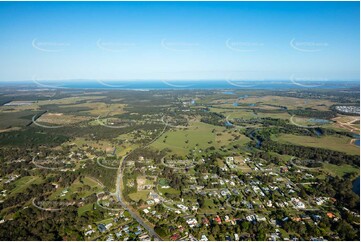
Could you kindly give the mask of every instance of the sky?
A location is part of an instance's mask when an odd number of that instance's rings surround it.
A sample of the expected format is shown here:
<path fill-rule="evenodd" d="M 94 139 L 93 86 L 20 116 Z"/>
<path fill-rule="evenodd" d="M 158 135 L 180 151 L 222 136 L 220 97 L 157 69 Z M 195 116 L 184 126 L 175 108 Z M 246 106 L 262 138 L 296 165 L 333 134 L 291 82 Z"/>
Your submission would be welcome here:
<path fill-rule="evenodd" d="M 156 2 L 0 2 L 0 81 L 47 80 L 87 79 L 124 80 L 282 80 L 293 78 L 300 80 L 359 80 L 360 72 L 360 29 L 359 2 Z"/>

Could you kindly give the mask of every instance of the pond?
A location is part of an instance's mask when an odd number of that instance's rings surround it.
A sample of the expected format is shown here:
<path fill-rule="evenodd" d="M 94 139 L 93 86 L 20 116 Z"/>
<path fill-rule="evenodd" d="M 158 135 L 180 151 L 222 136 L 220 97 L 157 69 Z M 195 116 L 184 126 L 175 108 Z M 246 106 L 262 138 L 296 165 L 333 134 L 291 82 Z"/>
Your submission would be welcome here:
<path fill-rule="evenodd" d="M 358 177 L 354 180 L 352 184 L 352 188 L 353 192 L 354 192 L 358 195 L 360 196 L 360 176 Z"/>
<path fill-rule="evenodd" d="M 360 135 L 358 134 L 353 134 L 353 138 L 355 138 L 356 139 L 354 143 L 356 146 L 360 146 Z"/>
<path fill-rule="evenodd" d="M 308 122 L 311 122 L 319 124 L 325 124 L 330 123 L 330 121 L 325 119 L 310 118 L 309 120 L 308 118 Z"/>
<path fill-rule="evenodd" d="M 231 91 L 224 91 L 223 94 L 232 95 L 235 93 Z"/>
<path fill-rule="evenodd" d="M 233 126 L 233 124 L 227 120 L 225 123 L 226 128 L 227 127 L 229 127 Z"/>

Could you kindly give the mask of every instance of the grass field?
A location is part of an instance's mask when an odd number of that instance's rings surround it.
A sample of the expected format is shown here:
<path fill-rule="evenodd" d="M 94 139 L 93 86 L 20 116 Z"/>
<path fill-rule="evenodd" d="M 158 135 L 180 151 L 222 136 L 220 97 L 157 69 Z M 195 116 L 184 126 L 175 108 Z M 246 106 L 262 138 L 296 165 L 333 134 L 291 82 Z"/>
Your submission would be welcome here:
<path fill-rule="evenodd" d="M 78 179 L 73 182 L 70 187 L 66 188 L 60 187 L 48 198 L 53 199 L 60 199 L 71 200 L 72 195 L 76 193 L 79 198 L 82 197 L 86 197 L 94 193 L 96 193 L 102 191 L 102 189 L 98 184 L 98 183 L 91 179 L 87 177 L 85 177 L 82 181 L 83 181 L 83 183 Z M 87 190 L 84 189 L 85 185 L 89 185 L 91 189 Z M 63 197 L 61 193 L 65 190 L 69 191 L 64 195 Z"/>
<path fill-rule="evenodd" d="M 179 195 L 180 193 L 181 192 L 173 188 L 161 188 L 161 186 L 158 186 L 158 191 L 163 194 L 165 195 L 166 194 L 170 194 Z"/>
<path fill-rule="evenodd" d="M 283 134 L 277 137 L 278 138 L 273 137 L 274 140 L 285 143 L 290 143 L 303 146 L 323 148 L 343 152 L 347 152 L 345 153 L 356 155 L 360 154 L 359 147 L 350 144 L 351 139 L 347 137 L 328 136 L 314 137 L 304 136 L 300 136 L 289 134 Z"/>
<path fill-rule="evenodd" d="M 15 188 L 10 192 L 13 194 L 20 193 L 24 191 L 28 187 L 32 184 L 40 184 L 42 181 L 41 177 L 35 176 L 24 176 L 15 181 L 16 188 Z"/>
<path fill-rule="evenodd" d="M 165 148 L 169 148 L 174 152 L 181 155 L 186 155 L 190 149 L 194 149 L 198 143 L 198 147 L 202 149 L 215 145 L 215 140 L 216 136 L 215 133 L 212 133 L 212 130 L 217 128 L 215 126 L 198 122 L 192 122 L 189 128 L 185 130 L 172 130 L 168 131 L 164 134 L 156 141 L 151 145 L 155 148 L 160 150 Z M 163 140 L 167 140 L 164 144 Z M 188 141 L 188 143 L 185 142 Z"/>
<path fill-rule="evenodd" d="M 326 163 L 325 164 L 324 162 L 323 167 L 325 170 L 333 175 L 340 176 L 338 177 L 343 177 L 345 174 L 355 172 L 359 174 L 359 168 L 351 166 L 352 165 L 344 165 L 340 166 L 332 164 Z"/>
<path fill-rule="evenodd" d="M 271 96 L 253 97 L 251 96 L 240 102 L 243 103 L 251 103 L 270 104 L 274 105 L 285 106 L 290 109 L 294 109 L 298 107 L 303 108 L 314 108 L 314 109 L 326 111 L 331 105 L 336 104 L 332 102 L 327 100 L 317 99 L 309 99 L 311 100 L 296 98 L 291 97 Z"/>
<path fill-rule="evenodd" d="M 153 147 L 160 150 L 166 148 L 171 149 L 173 153 L 180 155 L 186 155 L 189 151 L 195 149 L 198 153 L 200 149 L 204 149 L 213 146 L 219 148 L 224 145 L 225 147 L 231 143 L 236 143 L 241 144 L 249 142 L 248 138 L 242 135 L 239 140 L 233 140 L 232 131 L 228 132 L 225 127 L 216 126 L 196 121 L 191 121 L 188 129 L 180 130 L 180 129 L 168 131 L 164 134 L 151 145 Z"/>
<path fill-rule="evenodd" d="M 132 200 L 138 202 L 141 198 L 144 201 L 146 201 L 150 191 L 144 190 L 142 191 L 137 191 L 139 192 L 129 194 L 129 196 Z"/>
<path fill-rule="evenodd" d="M 78 215 L 80 216 L 86 212 L 91 210 L 93 209 L 93 205 L 95 204 L 91 203 L 89 204 L 87 204 L 83 206 L 78 209 Z"/>
<path fill-rule="evenodd" d="M 90 120 L 90 117 L 89 117 L 74 115 L 59 113 L 46 113 L 40 117 L 40 118 L 36 121 L 41 123 L 43 122 L 51 124 L 67 125 L 72 124 L 78 123 L 83 121 Z"/>

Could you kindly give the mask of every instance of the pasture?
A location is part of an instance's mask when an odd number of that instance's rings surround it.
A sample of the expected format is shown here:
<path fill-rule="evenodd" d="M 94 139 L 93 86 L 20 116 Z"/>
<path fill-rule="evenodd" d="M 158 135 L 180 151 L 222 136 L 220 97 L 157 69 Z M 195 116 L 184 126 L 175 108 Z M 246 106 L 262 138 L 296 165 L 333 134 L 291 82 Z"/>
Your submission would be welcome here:
<path fill-rule="evenodd" d="M 284 143 L 289 143 L 302 146 L 313 147 L 328 149 L 347 153 L 353 155 L 360 155 L 359 147 L 355 146 L 350 143 L 351 138 L 343 136 L 329 136 L 331 135 L 325 136 L 316 137 L 306 136 L 301 136 L 289 134 L 282 134 L 277 137 L 273 137 L 273 140 L 278 141 Z"/>

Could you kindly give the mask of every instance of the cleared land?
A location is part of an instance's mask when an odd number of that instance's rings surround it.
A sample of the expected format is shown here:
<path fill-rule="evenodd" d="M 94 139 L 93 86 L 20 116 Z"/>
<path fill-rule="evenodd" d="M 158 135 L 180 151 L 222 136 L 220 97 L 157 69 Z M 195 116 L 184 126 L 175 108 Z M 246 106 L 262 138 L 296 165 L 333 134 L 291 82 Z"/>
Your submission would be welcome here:
<path fill-rule="evenodd" d="M 351 139 L 347 137 L 327 136 L 316 137 L 304 136 L 300 136 L 289 134 L 283 134 L 277 137 L 273 137 L 274 140 L 285 143 L 290 143 L 298 145 L 306 146 L 311 147 L 315 147 L 334 150 L 336 151 L 345 152 L 349 154 L 360 154 L 359 147 L 350 144 Z"/>
<path fill-rule="evenodd" d="M 340 166 L 332 164 L 326 163 L 325 164 L 324 162 L 323 167 L 327 172 L 331 173 L 331 175 L 336 175 L 340 177 L 342 177 L 346 174 L 349 173 L 355 173 L 359 174 L 359 168 L 351 166 L 352 165 L 344 165 Z"/>
<path fill-rule="evenodd" d="M 167 148 L 171 149 L 173 153 L 180 155 L 184 155 L 188 154 L 189 150 L 195 149 L 197 152 L 201 153 L 200 149 L 204 149 L 213 146 L 217 148 L 223 145 L 228 146 L 232 141 L 232 135 L 223 131 L 227 130 L 223 127 L 216 126 L 195 121 L 190 123 L 189 129 L 184 129 L 170 130 L 165 133 L 150 146 L 160 150 Z M 239 139 L 233 143 L 239 142 L 246 143 L 250 139 L 242 135 L 241 135 Z M 218 136 L 217 133 L 222 133 Z"/>

